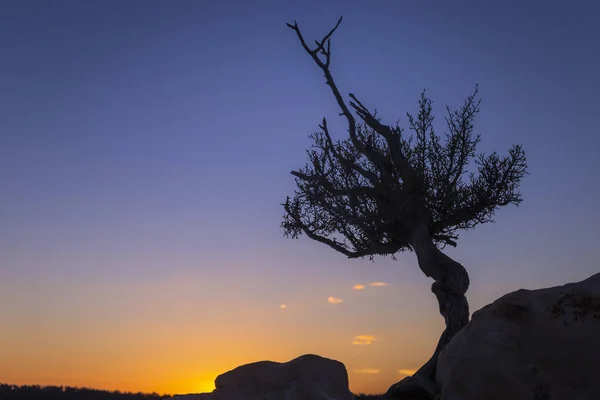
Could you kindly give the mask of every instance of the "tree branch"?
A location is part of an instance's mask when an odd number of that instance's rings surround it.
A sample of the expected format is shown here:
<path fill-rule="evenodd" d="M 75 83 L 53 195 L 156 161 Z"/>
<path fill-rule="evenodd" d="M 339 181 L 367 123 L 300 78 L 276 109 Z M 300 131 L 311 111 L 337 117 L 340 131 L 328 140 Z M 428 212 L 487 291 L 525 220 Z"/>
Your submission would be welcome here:
<path fill-rule="evenodd" d="M 336 101 L 348 123 L 348 132 L 354 146 L 372 162 L 377 165 L 384 175 L 386 170 L 384 161 L 382 156 L 366 146 L 359 140 L 356 131 L 356 120 L 350 111 L 337 87 L 329 69 L 331 55 L 329 50 L 325 51 L 323 47 L 325 41 L 329 41 L 331 37 L 342 21 L 341 16 L 334 28 L 319 42 L 317 42 L 318 46 L 314 49 L 310 49 L 306 43 L 296 21 L 292 24 L 286 23 L 288 27 L 295 31 L 302 46 L 305 50 L 312 58 L 325 75 L 326 83 L 330 88 L 336 100 Z M 319 52 L 325 56 L 325 63 L 318 56 Z"/>
<path fill-rule="evenodd" d="M 393 158 L 394 163 L 402 179 L 408 182 L 413 181 L 412 170 L 407 159 L 401 150 L 401 141 L 400 134 L 388 126 L 381 123 L 351 92 L 349 95 L 355 102 L 350 102 L 351 107 L 353 107 L 361 119 L 371 128 L 383 137 L 386 141 Z"/>

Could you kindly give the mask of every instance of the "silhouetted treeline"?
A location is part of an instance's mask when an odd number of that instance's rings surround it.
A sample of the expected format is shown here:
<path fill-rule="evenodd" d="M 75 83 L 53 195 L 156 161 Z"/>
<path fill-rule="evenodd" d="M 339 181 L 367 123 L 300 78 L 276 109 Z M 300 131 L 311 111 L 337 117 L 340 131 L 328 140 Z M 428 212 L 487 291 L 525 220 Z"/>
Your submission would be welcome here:
<path fill-rule="evenodd" d="M 115 391 L 108 391 L 85 388 L 62 386 L 16 385 L 0 384 L 0 400 L 24 399 L 29 400 L 126 400 L 157 400 L 172 397 L 169 395 L 162 395 L 155 393 L 148 394 L 139 392 L 135 393 Z"/>
<path fill-rule="evenodd" d="M 161 395 L 157 393 L 136 393 L 116 391 L 107 391 L 88 388 L 83 388 L 63 386 L 18 385 L 0 384 L 0 400 L 10 400 L 14 399 L 29 400 L 131 400 L 154 400 L 167 399 L 173 397 L 172 395 Z M 355 395 L 355 400 L 373 400 L 380 399 L 382 395 L 372 395 L 359 394 Z"/>

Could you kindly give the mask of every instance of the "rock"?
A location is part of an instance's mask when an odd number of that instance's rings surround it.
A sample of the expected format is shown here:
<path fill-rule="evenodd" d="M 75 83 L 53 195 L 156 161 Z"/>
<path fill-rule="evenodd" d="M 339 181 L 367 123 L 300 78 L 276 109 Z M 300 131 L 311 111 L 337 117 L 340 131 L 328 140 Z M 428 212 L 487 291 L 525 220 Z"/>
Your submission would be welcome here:
<path fill-rule="evenodd" d="M 344 365 L 340 362 L 315 355 L 304 355 L 285 363 L 280 363 L 269 361 L 256 362 L 238 367 L 217 377 L 215 381 L 215 389 L 212 393 L 211 400 L 352 400 L 354 396 L 348 389 L 348 376 Z"/>
<path fill-rule="evenodd" d="M 537 290 L 519 290 L 504 296 L 473 314 L 472 319 L 452 340 L 444 349 L 438 357 L 436 383 L 441 393 L 441 400 L 506 400 L 538 400 L 571 399 L 585 400 L 600 399 L 600 273 L 583 281 L 562 286 Z"/>

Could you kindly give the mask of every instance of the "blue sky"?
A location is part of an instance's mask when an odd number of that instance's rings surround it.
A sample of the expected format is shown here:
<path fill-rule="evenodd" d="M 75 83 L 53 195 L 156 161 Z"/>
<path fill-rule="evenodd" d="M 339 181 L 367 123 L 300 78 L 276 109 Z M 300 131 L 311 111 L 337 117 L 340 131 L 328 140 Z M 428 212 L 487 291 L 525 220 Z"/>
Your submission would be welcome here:
<path fill-rule="evenodd" d="M 496 222 L 462 234 L 458 248 L 446 250 L 466 267 L 473 279 L 468 296 L 474 310 L 517 288 L 537 288 L 585 278 L 598 271 L 600 168 L 598 124 L 600 54 L 595 49 L 600 40 L 600 5 L 590 2 L 532 1 L 475 2 L 257 1 L 104 1 L 100 2 L 11 0 L 0 2 L 0 199 L 0 330 L 7 333 L 0 341 L 0 376 L 13 383 L 76 384 L 109 388 L 176 391 L 199 390 L 217 374 L 242 363 L 268 358 L 283 361 L 311 351 L 341 360 L 347 365 L 353 390 L 377 392 L 399 379 L 397 370 L 418 368 L 431 354 L 443 326 L 428 279 L 418 270 L 414 254 L 402 254 L 399 259 L 349 260 L 318 243 L 282 238 L 280 205 L 295 187 L 289 171 L 304 165 L 309 137 L 325 115 L 337 139 L 345 137 L 343 121 L 321 74 L 284 23 L 297 20 L 307 39 L 320 39 L 342 14 L 345 19 L 333 39 L 332 71 L 342 93 L 352 92 L 387 121 L 406 123 L 406 111 L 414 112 L 422 89 L 432 97 L 440 133 L 446 104 L 457 108 L 478 83 L 484 100 L 475 130 L 483 135 L 480 151 L 505 153 L 514 142 L 525 146 L 531 173 L 522 183 L 523 205 L 499 210 Z M 376 336 L 372 345 L 352 346 L 354 336 Z M 134 372 L 110 375 L 125 358 Z M 141 330 L 149 337 L 126 352 Z M 89 326 L 104 329 L 105 335 L 90 335 Z M 329 296 L 344 299 L 344 303 L 327 304 Z M 363 291 L 352 290 L 355 284 L 367 285 Z M 64 369 L 50 367 L 63 359 Z M 175 329 L 163 331 L 161 320 Z"/>

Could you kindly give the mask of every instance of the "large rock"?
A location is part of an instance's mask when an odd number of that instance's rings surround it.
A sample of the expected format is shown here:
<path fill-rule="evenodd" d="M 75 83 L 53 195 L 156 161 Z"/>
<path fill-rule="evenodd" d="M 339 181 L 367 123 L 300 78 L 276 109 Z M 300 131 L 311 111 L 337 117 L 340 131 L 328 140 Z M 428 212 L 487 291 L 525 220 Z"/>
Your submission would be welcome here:
<path fill-rule="evenodd" d="M 315 355 L 304 355 L 285 363 L 280 363 L 269 361 L 263 361 L 244 365 L 218 376 L 215 381 L 215 389 L 212 394 L 211 400 L 352 400 L 353 396 L 348 387 L 348 376 L 344 365 L 340 362 Z"/>
<path fill-rule="evenodd" d="M 600 400 L 600 273 L 583 281 L 562 286 L 538 290 L 519 290 L 504 296 L 473 314 L 472 320 L 458 333 L 440 354 L 437 366 L 437 384 L 441 392 L 441 400 L 522 400 L 548 400 L 561 399 Z"/>

